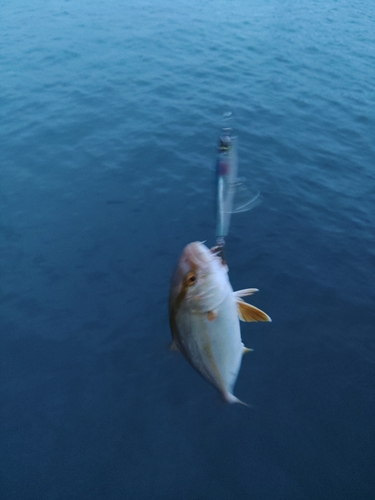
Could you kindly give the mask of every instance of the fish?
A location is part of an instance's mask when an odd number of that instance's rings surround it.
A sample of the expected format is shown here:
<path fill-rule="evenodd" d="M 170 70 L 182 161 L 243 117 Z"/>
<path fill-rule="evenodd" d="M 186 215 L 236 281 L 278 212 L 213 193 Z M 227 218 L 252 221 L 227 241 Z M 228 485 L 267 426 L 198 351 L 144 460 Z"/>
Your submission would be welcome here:
<path fill-rule="evenodd" d="M 187 245 L 184 249 L 171 279 L 169 299 L 169 316 L 172 339 L 171 348 L 179 351 L 196 370 L 220 392 L 224 401 L 231 403 L 244 403 L 233 394 L 233 389 L 239 373 L 243 355 L 251 349 L 246 348 L 241 340 L 240 320 L 249 322 L 256 321 L 271 321 L 270 317 L 259 309 L 245 302 L 242 297 L 251 295 L 259 289 L 250 288 L 234 292 L 228 277 L 228 266 L 214 249 L 210 250 L 204 243 L 197 241 Z"/>

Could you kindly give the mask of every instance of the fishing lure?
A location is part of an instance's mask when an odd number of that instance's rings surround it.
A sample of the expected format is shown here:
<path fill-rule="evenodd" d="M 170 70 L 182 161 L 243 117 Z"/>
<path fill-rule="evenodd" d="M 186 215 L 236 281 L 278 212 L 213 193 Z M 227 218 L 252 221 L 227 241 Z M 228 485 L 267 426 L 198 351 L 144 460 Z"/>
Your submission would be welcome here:
<path fill-rule="evenodd" d="M 216 176 L 216 243 L 219 254 L 223 255 L 223 250 L 225 243 L 225 239 L 228 234 L 230 225 L 231 214 L 247 211 L 254 207 L 259 197 L 259 193 L 252 196 L 244 183 L 243 179 L 238 178 L 238 148 L 237 137 L 233 136 L 231 128 L 223 127 L 221 133 L 217 147 Z"/>

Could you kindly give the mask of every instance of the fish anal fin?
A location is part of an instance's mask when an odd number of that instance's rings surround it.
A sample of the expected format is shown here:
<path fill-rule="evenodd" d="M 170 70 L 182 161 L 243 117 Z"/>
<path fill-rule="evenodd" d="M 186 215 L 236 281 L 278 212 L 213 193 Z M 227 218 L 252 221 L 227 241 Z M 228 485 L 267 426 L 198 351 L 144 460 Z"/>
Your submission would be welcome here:
<path fill-rule="evenodd" d="M 244 346 L 243 349 L 243 355 L 249 352 L 253 352 L 254 350 L 250 348 L 248 348 Z"/>
<path fill-rule="evenodd" d="M 237 300 L 238 313 L 240 320 L 247 322 L 269 322 L 273 320 L 269 317 L 266 313 L 259 309 L 247 303 L 240 299 Z"/>

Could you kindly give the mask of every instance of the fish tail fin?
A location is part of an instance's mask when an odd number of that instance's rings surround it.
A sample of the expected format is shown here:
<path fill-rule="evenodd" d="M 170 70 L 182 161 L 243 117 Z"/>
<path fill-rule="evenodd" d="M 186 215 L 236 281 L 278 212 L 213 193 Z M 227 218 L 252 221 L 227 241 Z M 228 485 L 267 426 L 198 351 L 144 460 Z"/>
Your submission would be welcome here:
<path fill-rule="evenodd" d="M 241 404 L 245 406 L 249 407 L 249 405 L 239 399 L 231 393 L 229 392 L 225 392 L 224 394 L 223 392 L 223 397 L 224 401 L 231 404 L 236 403 Z"/>

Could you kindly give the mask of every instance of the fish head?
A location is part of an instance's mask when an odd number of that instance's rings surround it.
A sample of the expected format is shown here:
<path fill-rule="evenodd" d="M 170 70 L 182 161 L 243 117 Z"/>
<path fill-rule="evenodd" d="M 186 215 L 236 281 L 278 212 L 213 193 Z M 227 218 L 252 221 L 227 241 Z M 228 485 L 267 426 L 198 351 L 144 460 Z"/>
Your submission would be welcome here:
<path fill-rule="evenodd" d="M 175 311 L 182 307 L 187 308 L 193 313 L 205 313 L 213 310 L 223 301 L 227 294 L 229 281 L 227 275 L 228 269 L 222 259 L 210 251 L 210 249 L 201 242 L 193 242 L 185 247 L 180 258 L 176 269 L 172 278 L 170 296 L 170 303 Z"/>

